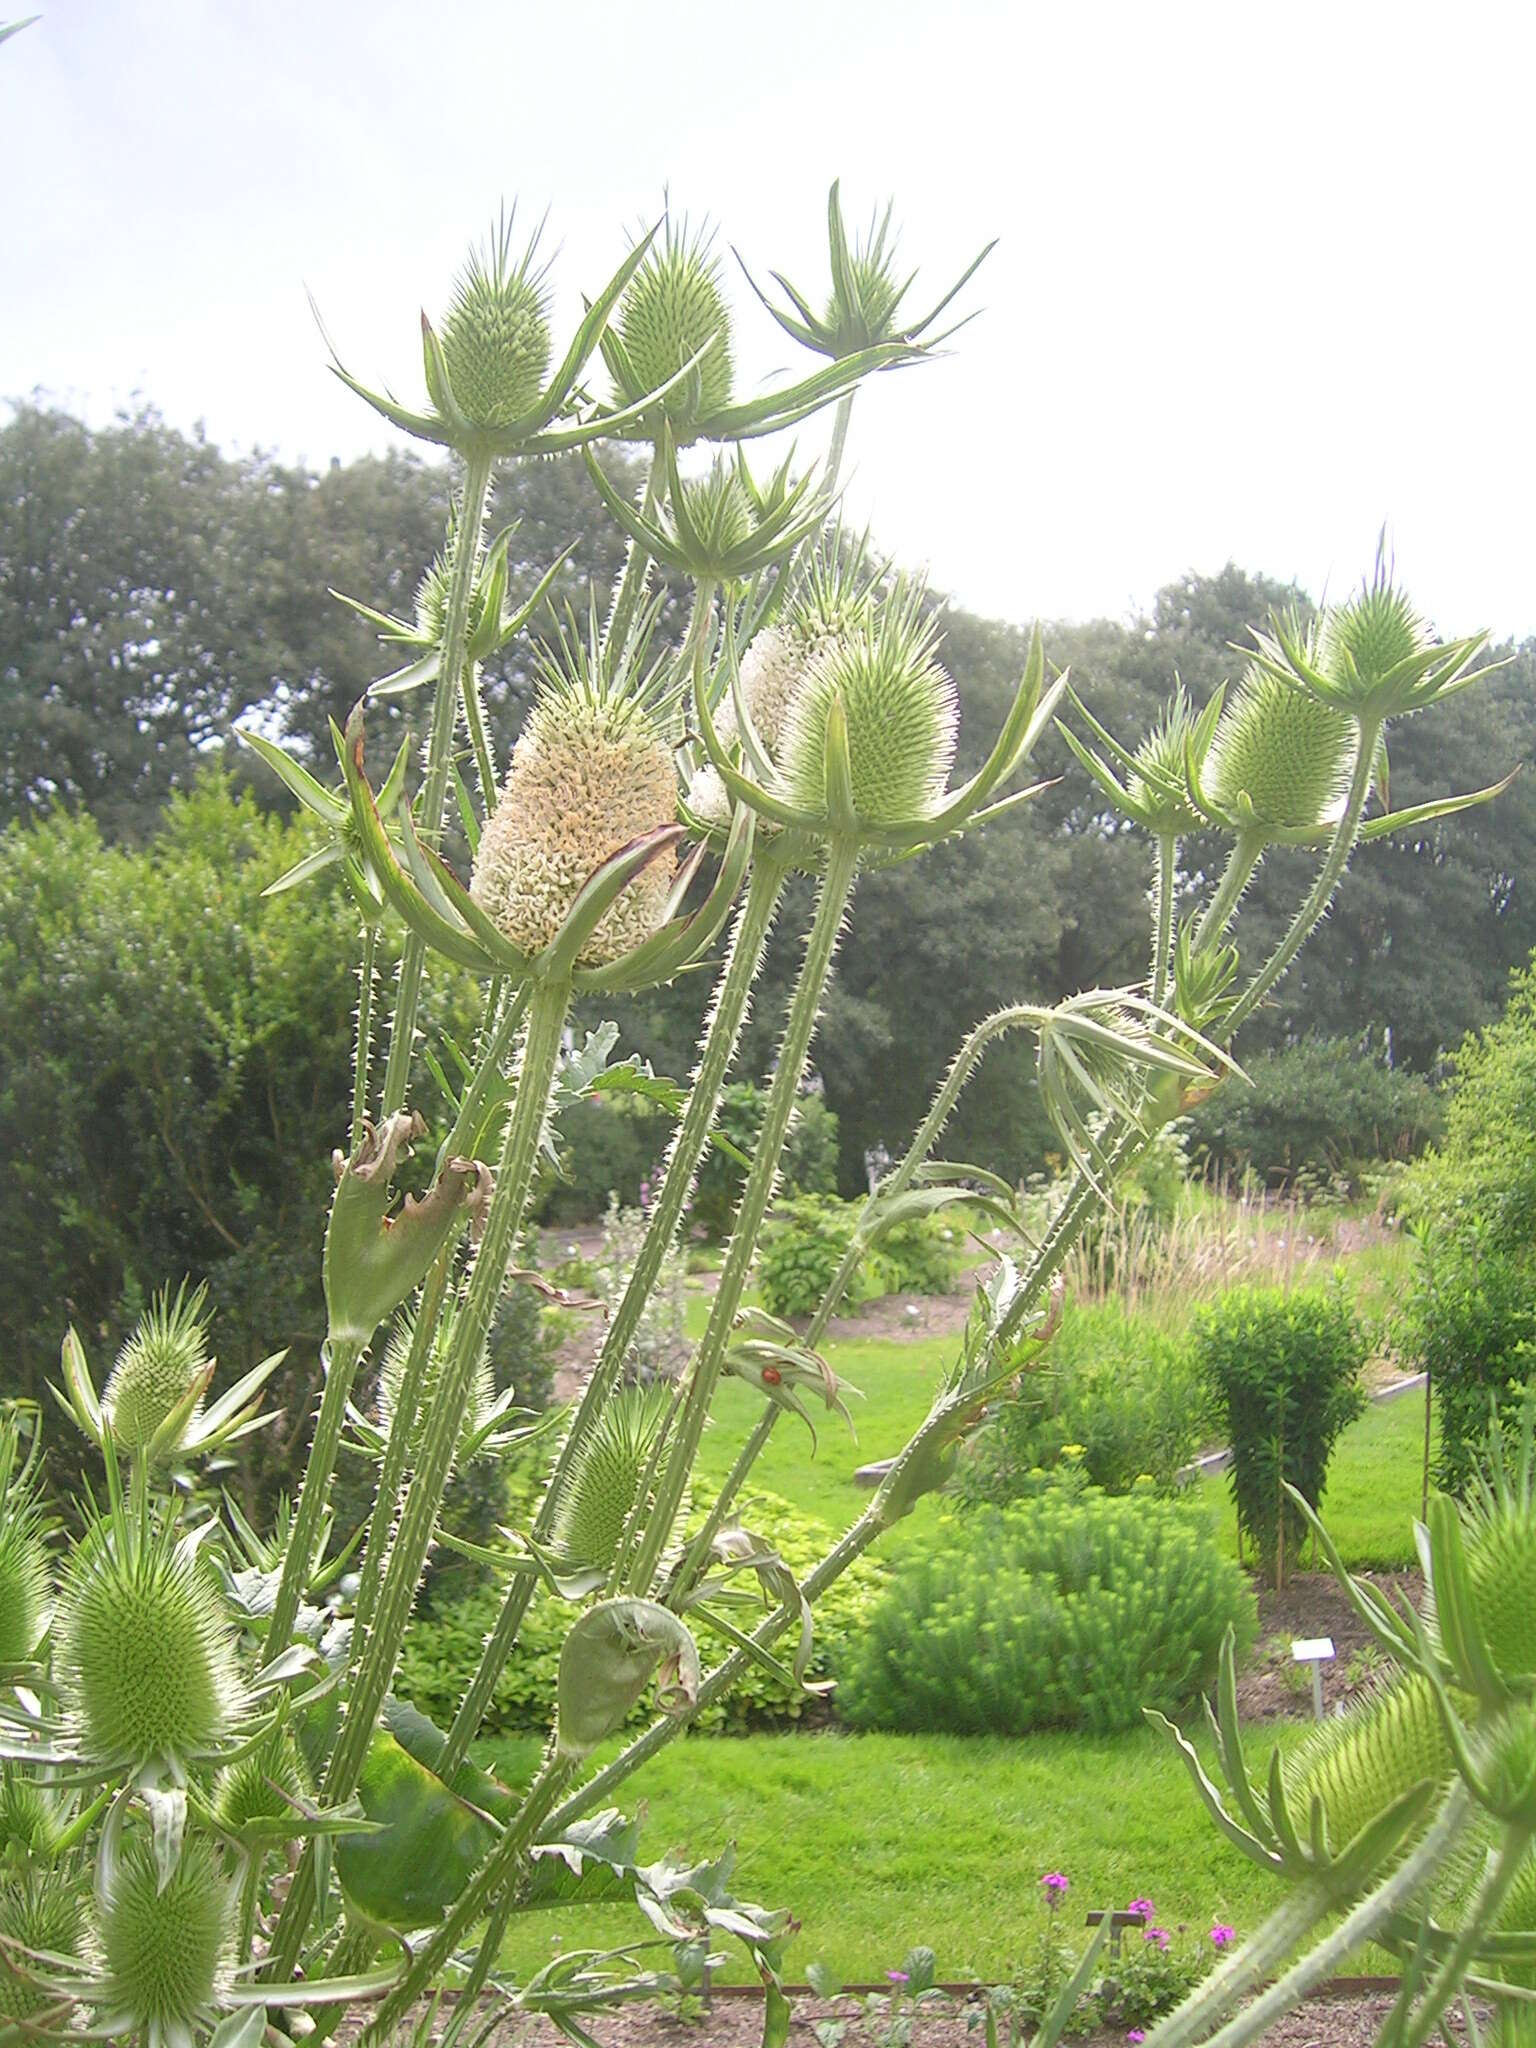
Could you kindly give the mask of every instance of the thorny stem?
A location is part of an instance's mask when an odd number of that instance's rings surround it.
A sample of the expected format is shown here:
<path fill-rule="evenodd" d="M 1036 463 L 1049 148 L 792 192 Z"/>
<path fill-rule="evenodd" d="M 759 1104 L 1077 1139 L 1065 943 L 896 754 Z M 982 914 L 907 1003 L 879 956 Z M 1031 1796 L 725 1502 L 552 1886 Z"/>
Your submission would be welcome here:
<path fill-rule="evenodd" d="M 349 1154 L 355 1154 L 362 1144 L 366 1119 L 372 1052 L 376 941 L 376 928 L 370 923 L 363 928 L 362 951 L 359 967 L 359 994 L 355 1048 L 353 1102 L 349 1146 Z"/>
<path fill-rule="evenodd" d="M 322 1346 L 324 1387 L 303 1483 L 296 1503 L 281 1576 L 264 1644 L 265 1660 L 269 1662 L 290 1644 L 303 1589 L 315 1562 L 314 1554 L 344 1425 L 352 1384 L 365 1346 L 355 1341 L 336 1341 Z"/>
<path fill-rule="evenodd" d="M 1164 1005 L 1167 992 L 1172 941 L 1173 910 L 1176 887 L 1177 839 L 1173 834 L 1159 834 L 1155 929 L 1149 1000 L 1160 1009 Z"/>
<path fill-rule="evenodd" d="M 651 564 L 650 554 L 631 536 L 628 543 L 624 568 L 615 596 L 606 637 L 607 645 L 616 652 L 621 649 L 632 624 L 635 610 L 643 594 Z M 647 464 L 640 514 L 641 520 L 649 520 L 655 512 L 659 496 L 660 466 L 653 446 Z"/>
<path fill-rule="evenodd" d="M 755 861 L 704 1036 L 685 1111 L 674 1137 L 661 1184 L 633 1270 L 606 1331 L 600 1351 L 554 1465 L 532 1532 L 536 1542 L 545 1539 L 553 1526 L 565 1482 L 596 1421 L 622 1380 L 627 1355 L 665 1256 L 675 1240 L 737 1044 L 766 941 L 782 895 L 786 870 L 770 856 Z M 512 1582 L 477 1669 L 450 1730 L 440 1766 L 448 1773 L 464 1760 L 535 1591 L 532 1577 L 519 1577 Z"/>
<path fill-rule="evenodd" d="M 839 840 L 829 844 L 819 900 L 779 1051 L 777 1068 L 765 1105 L 763 1125 L 743 1190 L 707 1326 L 695 1357 L 687 1399 L 654 1509 L 629 1573 L 630 1589 L 643 1593 L 651 1584 L 660 1555 L 679 1510 L 746 1285 L 762 1221 L 777 1180 L 780 1156 L 796 1105 L 800 1083 L 858 866 L 857 843 Z"/>
<path fill-rule="evenodd" d="M 1242 896 L 1263 853 L 1265 843 L 1261 834 L 1247 833 L 1239 835 L 1229 855 L 1227 864 L 1217 889 L 1201 916 L 1195 935 L 1195 949 L 1202 952 L 1220 941 L 1237 908 Z"/>
<path fill-rule="evenodd" d="M 1359 720 L 1358 752 L 1345 810 L 1338 824 L 1326 858 L 1312 888 L 1281 941 L 1248 986 L 1227 1019 L 1225 1027 L 1231 1037 L 1282 977 L 1326 912 L 1354 848 L 1361 817 L 1372 788 L 1381 729 L 1381 720 Z"/>
<path fill-rule="evenodd" d="M 836 409 L 822 488 L 824 497 L 829 501 L 835 496 L 838 478 L 845 452 L 849 425 L 855 392 L 849 389 L 840 399 Z"/>
<path fill-rule="evenodd" d="M 427 843 L 435 845 L 440 836 L 467 646 L 470 604 L 482 538 L 485 507 L 492 465 L 489 457 L 476 454 L 467 457 L 461 508 L 455 534 L 453 563 L 445 609 L 444 635 L 433 708 L 425 776 L 419 802 L 419 829 Z M 382 1114 L 386 1116 L 401 1108 L 406 1092 L 426 949 L 425 940 L 408 932 L 403 951 L 383 1087 Z"/>
<path fill-rule="evenodd" d="M 375 1621 L 352 1684 L 342 1728 L 327 1771 L 323 1795 L 332 1804 L 352 1794 L 366 1758 L 376 1718 L 392 1678 L 451 1467 L 468 1390 L 499 1299 L 511 1253 L 522 1224 L 570 997 L 569 983 L 536 986 L 531 998 L 518 1079 L 494 1192 L 467 1293 L 456 1320 L 453 1347 L 442 1368 L 437 1399 L 425 1431 L 379 1595 Z M 280 1980 L 292 1971 L 316 1897 L 315 1856 L 310 1844 L 295 1873 L 264 1974 Z"/>

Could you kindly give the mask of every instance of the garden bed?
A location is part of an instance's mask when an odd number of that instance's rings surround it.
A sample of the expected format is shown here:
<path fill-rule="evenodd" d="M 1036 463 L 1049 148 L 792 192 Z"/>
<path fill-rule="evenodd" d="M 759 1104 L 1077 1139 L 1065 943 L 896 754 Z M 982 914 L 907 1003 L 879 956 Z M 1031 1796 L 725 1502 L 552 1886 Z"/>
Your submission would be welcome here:
<path fill-rule="evenodd" d="M 1259 1611 L 1259 1641 L 1239 1674 L 1237 1693 L 1239 1715 L 1244 1724 L 1305 1716 L 1311 1709 L 1311 1672 L 1293 1661 L 1291 1647 L 1293 1640 L 1329 1637 L 1334 1643 L 1335 1657 L 1321 1665 L 1324 1708 L 1330 1714 L 1376 1684 L 1388 1663 L 1332 1573 L 1294 1573 L 1281 1592 L 1255 1581 Z M 1390 1597 L 1406 1595 L 1417 1608 L 1423 1597 L 1423 1579 L 1418 1572 L 1357 1574 Z"/>

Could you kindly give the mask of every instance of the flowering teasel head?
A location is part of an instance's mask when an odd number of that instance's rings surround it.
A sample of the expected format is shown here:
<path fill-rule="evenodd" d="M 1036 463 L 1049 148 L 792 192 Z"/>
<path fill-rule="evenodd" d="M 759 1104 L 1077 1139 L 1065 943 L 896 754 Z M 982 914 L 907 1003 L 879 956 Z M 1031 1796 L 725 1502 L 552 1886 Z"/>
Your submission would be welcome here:
<path fill-rule="evenodd" d="M 190 2048 L 216 2013 L 232 1981 L 234 1918 L 233 1891 L 212 1845 L 202 1836 L 188 1838 L 170 1871 L 164 1872 L 149 1840 L 141 1833 L 115 1859 L 100 1892 L 96 1936 L 100 1977 L 92 1992 L 109 2039 L 135 2034 L 151 2048 Z"/>
<path fill-rule="evenodd" d="M 117 1492 L 110 1513 L 95 1516 L 69 1561 L 55 1619 L 55 1674 L 72 1749 L 83 1763 L 106 1772 L 182 1781 L 191 1762 L 217 1758 L 236 1733 L 250 1699 L 239 1673 L 235 1637 L 217 1581 L 198 1551 L 196 1534 L 178 1539 L 169 1521 L 125 1510 Z"/>
<path fill-rule="evenodd" d="M 828 233 L 832 291 L 819 318 L 808 300 L 778 272 L 771 273 L 794 310 L 788 312 L 774 305 L 746 272 L 754 291 L 778 324 L 799 343 L 836 361 L 884 345 L 897 344 L 909 350 L 933 349 L 957 329 L 922 339 L 996 246 L 995 240 L 987 245 L 928 313 L 916 318 L 904 318 L 901 305 L 915 280 L 915 272 L 901 280 L 896 267 L 896 240 L 892 231 L 893 201 L 882 214 L 872 214 L 868 234 L 850 246 L 840 201 L 840 181 L 834 181 L 828 196 Z"/>
<path fill-rule="evenodd" d="M 472 898 L 505 938 L 530 958 L 553 946 L 590 877 L 617 851 L 673 824 L 677 806 L 677 774 L 658 699 L 659 669 L 644 674 L 630 649 L 614 657 L 603 645 L 594 616 L 585 643 L 573 625 L 539 660 L 539 691 L 515 748 L 500 798 L 480 837 L 470 887 Z M 663 850 L 623 887 L 585 937 L 575 963 L 586 968 L 610 965 L 651 939 L 668 918 L 676 860 Z"/>
<path fill-rule="evenodd" d="M 1329 832 L 1342 816 L 1357 747 L 1355 721 L 1288 678 L 1255 662 L 1250 664 L 1219 718 L 1203 763 L 1192 765 L 1190 788 L 1193 802 L 1207 817 L 1240 835 L 1266 843 L 1312 840 Z"/>

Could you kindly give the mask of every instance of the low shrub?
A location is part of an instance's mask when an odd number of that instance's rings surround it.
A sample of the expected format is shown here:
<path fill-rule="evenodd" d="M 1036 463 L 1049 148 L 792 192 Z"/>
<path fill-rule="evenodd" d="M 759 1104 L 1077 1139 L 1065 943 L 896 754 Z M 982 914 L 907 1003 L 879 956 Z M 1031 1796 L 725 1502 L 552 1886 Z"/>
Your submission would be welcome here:
<path fill-rule="evenodd" d="M 1165 1492 L 1173 1486 L 1178 1472 L 1200 1450 L 1209 1405 L 1186 1339 L 1112 1301 L 1071 1306 L 1039 1369 L 1022 1378 L 1013 1394 L 1001 1402 L 967 1449 L 954 1489 L 963 1503 L 1001 1505 L 1029 1494 L 1033 1472 L 1056 1467 L 1069 1449 L 1093 1484 L 1112 1495 L 1126 1492 L 1143 1476 Z"/>
<path fill-rule="evenodd" d="M 396 1690 L 440 1726 L 448 1727 L 479 1661 L 482 1645 L 500 1610 L 503 1590 L 495 1585 L 477 1585 L 458 1598 L 434 1598 L 429 1622 L 407 1633 Z M 575 1610 L 543 1590 L 529 1607 L 517 1648 L 500 1674 L 482 1732 L 487 1735 L 547 1731 L 553 1716 L 559 1653 Z M 816 1603 L 814 1646 L 806 1677 L 825 1682 L 867 1624 L 886 1576 L 882 1565 L 863 1559 L 826 1590 Z M 793 1723 L 817 1700 L 754 1663 L 727 1696 L 700 1714 L 694 1726 L 707 1732 L 737 1732 L 756 1724 Z M 824 1556 L 829 1539 L 825 1526 L 776 1496 L 756 1491 L 746 1503 L 743 1519 L 754 1534 L 772 1543 L 799 1578 Z M 739 1581 L 754 1603 L 727 1612 L 735 1627 L 750 1629 L 764 1611 L 749 1573 Z M 632 1718 L 643 1726 L 653 1709 L 643 1701 Z"/>
<path fill-rule="evenodd" d="M 871 1253 L 871 1264 L 879 1292 L 933 1296 L 950 1293 L 956 1284 L 964 1239 L 958 1224 L 943 1214 L 908 1216 L 882 1233 Z"/>
<path fill-rule="evenodd" d="M 852 1241 L 860 1206 L 823 1195 L 805 1195 L 779 1204 L 762 1237 L 757 1269 L 758 1284 L 767 1310 L 778 1317 L 807 1317 L 813 1315 Z M 844 1301 L 856 1301 L 869 1295 L 868 1275 L 861 1271 L 855 1275 Z"/>
<path fill-rule="evenodd" d="M 1339 1183 L 1356 1192 L 1371 1165 L 1384 1159 L 1409 1159 L 1439 1136 L 1444 1116 L 1436 1092 L 1422 1076 L 1391 1068 L 1346 1039 L 1310 1038 L 1281 1051 L 1260 1055 L 1244 1063 L 1252 1086 L 1221 1087 L 1191 1113 L 1191 1146 L 1215 1176 L 1227 1181 L 1251 1172 L 1272 1187 L 1325 1187 Z"/>
<path fill-rule="evenodd" d="M 1329 1459 L 1340 1431 L 1363 1411 L 1366 1399 L 1358 1381 L 1368 1353 L 1366 1336 L 1340 1283 L 1325 1288 L 1287 1293 L 1279 1289 L 1239 1288 L 1197 1311 L 1191 1326 L 1196 1365 L 1223 1417 L 1233 1456 L 1230 1476 L 1240 1534 L 1252 1539 L 1264 1569 L 1278 1586 L 1283 1584 L 1287 1564 L 1306 1534 L 1305 1520 L 1284 1493 L 1282 1481 L 1296 1488 L 1315 1509 L 1321 1504 Z"/>
<path fill-rule="evenodd" d="M 1213 1680 L 1227 1627 L 1246 1645 L 1256 1627 L 1254 1600 L 1238 1567 L 1221 1556 L 1208 1520 L 1195 1506 L 1139 1494 L 1125 1499 L 1056 1486 L 1032 1501 L 945 1519 L 924 1551 L 906 1558 L 845 1655 L 837 1701 L 847 1719 L 864 1728 L 1016 1735 L 1052 1725 L 1108 1734 L 1138 1725 L 1144 1706 L 1176 1713 Z"/>
<path fill-rule="evenodd" d="M 835 1194 L 837 1186 L 838 1119 L 819 1092 L 804 1093 L 781 1160 L 781 1189 L 785 1195 Z M 693 1224 L 714 1241 L 727 1238 L 742 1188 L 744 1168 L 723 1149 L 712 1145 L 701 1162 L 691 1206 Z M 746 1080 L 724 1089 L 716 1119 L 717 1129 L 743 1156 L 752 1157 L 762 1126 L 767 1091 Z"/>
<path fill-rule="evenodd" d="M 560 1174 L 550 1174 L 539 1207 L 540 1220 L 556 1226 L 595 1221 L 603 1216 L 612 1197 L 628 1208 L 640 1204 L 642 1182 L 654 1175 L 672 1133 L 672 1119 L 643 1097 L 614 1092 L 596 1094 L 571 1105 L 561 1113 L 559 1132 Z"/>

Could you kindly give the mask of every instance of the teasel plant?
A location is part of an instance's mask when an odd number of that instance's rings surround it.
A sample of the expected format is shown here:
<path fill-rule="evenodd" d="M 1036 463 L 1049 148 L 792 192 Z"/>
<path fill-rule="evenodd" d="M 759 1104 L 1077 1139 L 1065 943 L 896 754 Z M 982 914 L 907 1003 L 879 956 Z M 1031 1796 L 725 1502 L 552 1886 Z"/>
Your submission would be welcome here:
<path fill-rule="evenodd" d="M 359 914 L 361 970 L 352 1104 L 323 1243 L 323 1381 L 300 1491 L 263 1532 L 215 1484 L 228 1446 L 259 1425 L 264 1366 L 220 1393 L 198 1292 L 161 1297 L 97 1394 L 79 1336 L 64 1336 L 59 1399 L 100 1452 L 104 1479 L 68 1546 L 40 1506 L 30 1416 L 0 1432 L 0 2038 L 113 2038 L 183 2048 L 325 2038 L 362 2012 L 362 2041 L 468 2042 L 508 2012 L 546 2014 L 577 2042 L 605 2006 L 693 1983 L 736 1942 L 764 1983 L 764 2041 L 783 2042 L 789 1911 L 737 1898 L 729 1852 L 712 1862 L 647 1861 L 613 1794 L 753 1664 L 807 1685 L 818 1595 L 947 1476 L 986 1409 L 1050 1353 L 1070 1246 L 1159 1127 L 1237 1072 L 1232 1040 L 1326 911 L 1357 842 L 1497 793 L 1366 815 L 1386 786 L 1385 726 L 1476 679 L 1479 641 L 1438 644 L 1384 571 L 1312 632 L 1271 621 L 1235 691 L 1197 711 L 1178 690 L 1151 736 L 1123 747 L 1079 703 L 1035 632 L 1016 694 L 976 774 L 954 782 L 960 700 L 943 660 L 942 609 L 843 527 L 835 506 L 853 407 L 862 380 L 929 360 L 974 262 L 925 318 L 909 315 L 888 212 L 851 244 L 832 188 L 826 311 L 784 282 L 780 326 L 821 363 L 759 397 L 736 389 L 734 321 L 710 235 L 671 217 L 639 235 L 556 362 L 547 266 L 508 214 L 466 265 L 446 315 L 422 322 L 426 405 L 408 406 L 333 364 L 348 389 L 457 465 L 444 543 L 407 618 L 349 599 L 381 635 L 381 677 L 332 738 L 340 779 L 328 786 L 262 734 L 243 736 L 317 822 L 317 847 L 275 890 L 337 872 Z M 909 1146 L 861 1207 L 853 1244 L 806 1329 L 766 1316 L 746 1299 L 835 958 L 863 873 L 988 825 L 1044 788 L 1027 763 L 1069 715 L 1076 758 L 1155 844 L 1147 979 L 1046 1005 L 1020 1000 L 977 1023 Z M 566 1048 L 572 1002 L 643 990 L 690 970 L 715 976 L 688 1085 L 627 1071 L 676 1121 L 637 1257 L 578 1400 L 548 1421 L 488 1387 L 485 1347 L 563 1110 L 605 1084 L 611 1031 Z M 861 1254 L 897 1223 L 957 1206 L 1002 1235 L 929 1411 L 856 1521 L 803 1578 L 743 1503 L 773 1430 L 843 1423 L 854 1399 L 824 1344 Z M 675 1382 L 635 1389 L 625 1372 L 639 1322 L 682 1225 L 791 876 L 814 883 L 771 1083 L 705 1329 Z M 618 582 L 553 624 L 543 603 L 566 550 L 520 603 L 484 518 L 495 467 L 578 449 L 627 548 Z M 1012 1031 L 1034 1036 L 1041 1095 L 1074 1168 L 1066 1200 L 1035 1241 L 1005 1180 L 940 1152 L 945 1126 L 989 1046 Z M 393 1691 L 429 1556 L 449 1539 L 497 1575 L 501 1606 L 449 1728 L 436 1728 Z M 470 1751 L 534 1598 L 568 1613 L 548 1745 L 529 1785 L 513 1790 L 478 1767 Z M 516 1912 L 628 1893 L 649 1933 L 621 1951 L 568 1953 L 519 1982 L 499 1962 Z M 539 1502 L 492 1547 L 445 1537 L 442 1506 L 454 1471 L 548 1437 Z M 1242 890 L 1270 844 L 1317 845 L 1320 869 L 1282 944 L 1257 962 L 1244 955 Z M 1442 1766 L 1483 1741 L 1459 1663 L 1395 1707 Z M 482 664 L 527 639 L 536 694 L 510 759 L 499 763 L 479 693 Z M 700 1494 L 695 1459 L 725 1377 L 761 1398 L 723 1485 Z M 481 1031 L 467 1052 L 422 1034 L 424 989 L 448 968 L 484 985 Z M 369 705 L 422 692 L 421 747 L 370 760 Z M 370 1460 L 375 1496 L 362 1528 L 337 1529 L 330 1487 L 342 1452 Z M 819 468 L 750 445 L 831 408 L 830 450 Z M 1229 868 L 1203 888 L 1179 867 L 1182 843 L 1215 830 L 1233 841 Z M 691 592 L 682 645 L 663 641 L 654 580 L 663 569 Z M 641 451 L 636 499 L 612 485 L 605 441 Z M 591 1761 L 651 1700 L 656 1718 L 599 1768 Z M 1069 2003 L 1046 2017 L 1041 2048 L 1066 2027 Z M 395 1193 L 418 1149 L 417 1195 Z"/>

